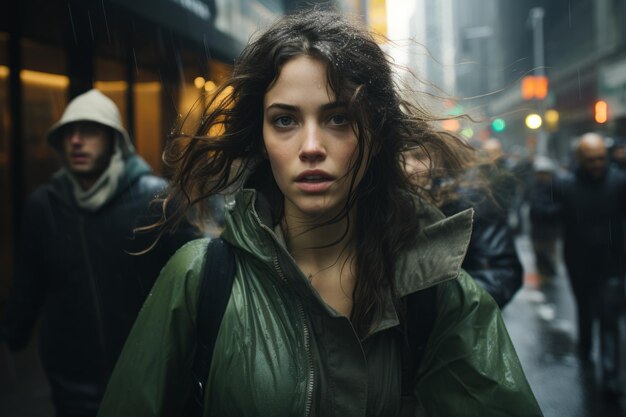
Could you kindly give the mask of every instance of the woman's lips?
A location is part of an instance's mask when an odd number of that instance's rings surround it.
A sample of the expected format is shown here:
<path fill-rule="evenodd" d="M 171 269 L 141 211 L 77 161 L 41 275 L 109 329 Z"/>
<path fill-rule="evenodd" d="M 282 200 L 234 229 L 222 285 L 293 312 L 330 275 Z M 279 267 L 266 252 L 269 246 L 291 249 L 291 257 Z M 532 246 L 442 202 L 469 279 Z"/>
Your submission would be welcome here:
<path fill-rule="evenodd" d="M 326 191 L 331 186 L 334 181 L 334 177 L 324 171 L 318 170 L 309 170 L 300 174 L 296 179 L 296 184 L 299 189 L 300 190 L 307 193 L 320 193 Z"/>
<path fill-rule="evenodd" d="M 308 193 L 321 193 L 326 191 L 331 185 L 334 182 L 329 180 L 322 181 L 317 181 L 313 182 L 305 181 L 300 181 L 296 182 L 297 187 L 302 191 Z"/>

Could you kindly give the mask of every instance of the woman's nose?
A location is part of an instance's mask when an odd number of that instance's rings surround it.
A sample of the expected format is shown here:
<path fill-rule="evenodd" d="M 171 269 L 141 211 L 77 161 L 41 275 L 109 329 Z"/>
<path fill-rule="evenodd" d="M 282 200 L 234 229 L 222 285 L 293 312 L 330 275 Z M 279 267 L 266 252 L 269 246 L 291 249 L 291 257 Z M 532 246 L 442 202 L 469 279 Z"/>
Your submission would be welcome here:
<path fill-rule="evenodd" d="M 310 125 L 304 131 L 304 137 L 299 157 L 303 161 L 310 161 L 323 160 L 327 154 L 323 142 L 322 133 L 318 125 Z"/>

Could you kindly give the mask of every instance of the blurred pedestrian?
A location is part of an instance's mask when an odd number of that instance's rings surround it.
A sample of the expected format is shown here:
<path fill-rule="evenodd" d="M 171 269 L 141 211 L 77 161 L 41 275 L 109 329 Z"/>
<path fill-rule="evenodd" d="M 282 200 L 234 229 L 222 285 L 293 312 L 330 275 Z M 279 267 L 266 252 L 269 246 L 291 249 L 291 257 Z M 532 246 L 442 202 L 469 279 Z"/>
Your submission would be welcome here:
<path fill-rule="evenodd" d="M 479 165 L 453 178 L 441 178 L 442 170 L 435 165 L 430 166 L 432 158 L 419 149 L 405 152 L 403 156 L 405 171 L 415 186 L 435 196 L 434 201 L 446 216 L 451 216 L 470 208 L 474 209 L 472 236 L 461 268 L 467 271 L 478 284 L 490 294 L 502 309 L 521 287 L 523 279 L 523 270 L 514 245 L 514 235 L 508 223 L 508 215 L 515 186 L 515 179 L 505 166 L 501 144 L 497 139 L 493 138 L 485 142 L 483 157 Z"/>
<path fill-rule="evenodd" d="M 515 183 L 511 207 L 509 214 L 509 224 L 515 235 L 527 235 L 529 231 L 529 220 L 530 192 L 534 183 L 534 162 L 535 156 L 531 154 L 521 157 L 515 162 L 511 168 L 511 172 L 516 180 Z"/>
<path fill-rule="evenodd" d="M 549 283 L 557 273 L 557 244 L 560 233 L 560 227 L 559 223 L 550 218 L 546 219 L 540 216 L 536 217 L 532 211 L 530 214 L 530 234 L 540 285 Z M 540 194 L 545 195 L 549 195 L 552 185 L 554 176 L 557 174 L 557 166 L 552 160 L 544 156 L 537 156 L 534 160 L 534 182 L 530 186 L 531 190 L 528 192 L 532 195 Z"/>
<path fill-rule="evenodd" d="M 613 145 L 609 149 L 609 159 L 612 165 L 613 165 L 622 171 L 626 171 L 626 144 L 623 139 L 615 139 Z"/>
<path fill-rule="evenodd" d="M 598 319 L 600 331 L 600 357 L 604 393 L 610 398 L 616 398 L 622 392 L 619 363 L 619 313 L 623 303 L 625 262 L 626 262 L 623 221 L 626 213 L 626 179 L 618 170 L 608 165 L 607 152 L 603 137 L 595 133 L 587 133 L 581 137 L 576 149 L 577 169 L 571 174 L 555 178 L 551 188 L 536 188 L 531 209 L 533 217 L 545 221 L 559 221 L 563 229 L 564 258 L 578 310 L 579 352 L 583 360 L 589 361 L 592 347 L 592 322 Z"/>
<path fill-rule="evenodd" d="M 470 210 L 447 219 L 413 192 L 400 164 L 403 150 L 430 142 L 452 166 L 458 168 L 458 156 L 466 150 L 462 142 L 432 130 L 435 119 L 400 98 L 389 63 L 373 35 L 337 13 L 312 10 L 284 17 L 249 44 L 236 62 L 233 76 L 220 88 L 233 90 L 228 101 L 207 103 L 206 121 L 184 150 L 186 159 L 168 157 L 179 162 L 168 201 L 191 208 L 197 197 L 211 195 L 234 184 L 240 184 L 233 206 L 229 206 L 222 241 L 233 249 L 234 276 L 214 343 L 207 376 L 197 381 L 206 389 L 200 397 L 204 415 L 293 416 L 503 415 L 512 416 L 541 416 L 494 301 L 460 268 L 472 227 Z M 191 366 L 199 332 L 196 328 L 204 298 L 198 298 L 207 252 L 218 247 L 204 239 L 188 244 L 168 262 L 138 318 L 110 382 L 99 416 L 180 415 L 192 389 Z M 413 344 L 414 329 L 428 329 L 427 344 Z M 220 137 L 209 136 L 215 123 L 226 127 Z M 414 311 L 432 305 L 432 315 Z M 220 273 L 218 268 L 207 271 L 209 277 Z"/>
<path fill-rule="evenodd" d="M 122 126 L 119 112 L 114 102 L 95 89 L 72 99 L 57 123 L 48 132 L 49 143 L 59 153 L 63 168 L 49 182 L 36 190 L 26 204 L 17 250 L 17 264 L 7 307 L 0 325 L 0 339 L 6 342 L 12 350 L 20 350 L 27 345 L 37 321 L 40 317 L 39 338 L 41 359 L 48 379 L 57 416 L 95 416 L 107 381 L 138 311 L 165 261 L 185 242 L 197 236 L 190 227 L 182 227 L 175 233 L 164 235 L 150 252 L 144 255 L 130 254 L 148 248 L 157 236 L 153 233 L 133 233 L 134 228 L 154 222 L 160 217 L 159 210 L 148 211 L 151 200 L 165 189 L 166 181 L 152 174 L 148 165 L 135 153 L 127 132 Z"/>

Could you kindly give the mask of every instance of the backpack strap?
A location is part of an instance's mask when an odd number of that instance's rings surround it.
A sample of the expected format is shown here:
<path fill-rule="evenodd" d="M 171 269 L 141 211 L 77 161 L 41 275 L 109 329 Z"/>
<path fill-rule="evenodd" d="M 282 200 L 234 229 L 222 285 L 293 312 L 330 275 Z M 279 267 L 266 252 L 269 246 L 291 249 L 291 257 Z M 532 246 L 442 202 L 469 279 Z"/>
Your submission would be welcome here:
<path fill-rule="evenodd" d="M 402 387 L 403 395 L 412 395 L 412 391 L 414 387 L 415 377 L 422 361 L 427 343 L 432 332 L 437 315 L 437 285 L 411 294 L 405 297 L 405 320 L 404 325 L 405 351 L 402 362 Z"/>
<path fill-rule="evenodd" d="M 214 348 L 221 322 L 231 293 L 235 271 L 235 263 L 233 250 L 231 245 L 220 238 L 215 238 L 210 241 L 207 248 L 206 258 L 199 295 L 197 313 L 197 342 L 196 351 L 192 367 L 192 373 L 194 385 L 192 393 L 193 410 L 192 415 L 201 416 L 202 412 L 205 385 L 207 380 Z"/>

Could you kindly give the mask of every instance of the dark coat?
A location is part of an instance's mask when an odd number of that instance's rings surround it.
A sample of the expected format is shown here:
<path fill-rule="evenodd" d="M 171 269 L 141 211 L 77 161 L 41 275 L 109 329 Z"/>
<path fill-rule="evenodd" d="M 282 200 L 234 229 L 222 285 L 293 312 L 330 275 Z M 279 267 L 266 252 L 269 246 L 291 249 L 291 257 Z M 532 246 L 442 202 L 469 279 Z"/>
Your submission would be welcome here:
<path fill-rule="evenodd" d="M 38 188 L 27 202 L 17 252 L 18 256 L 12 290 L 0 328 L 0 334 L 13 350 L 21 349 L 27 344 L 37 321 L 41 316 L 39 342 L 43 366 L 50 381 L 54 403 L 79 411 L 96 410 L 109 376 L 134 321 L 161 268 L 180 246 L 198 235 L 189 228 L 183 228 L 178 234 L 165 236 L 148 254 L 136 256 L 129 253 L 146 249 L 154 240 L 155 234 L 133 234 L 134 227 L 151 223 L 158 218 L 158 208 L 149 210 L 149 203 L 166 185 L 164 179 L 151 175 L 148 166 L 138 158 L 131 156 L 115 195 L 97 211 L 85 211 L 76 205 L 69 180 L 64 176 L 56 176 L 52 182 Z"/>
<path fill-rule="evenodd" d="M 501 195 L 497 189 L 493 190 L 495 197 L 488 195 L 486 191 L 479 188 L 466 187 L 457 189 L 458 198 L 441 208 L 445 215 L 452 215 L 470 207 L 474 208 L 473 230 L 467 253 L 462 266 L 494 299 L 501 308 L 509 302 L 522 285 L 523 277 L 523 270 L 514 245 L 514 235 L 509 226 L 507 217 L 510 199 Z"/>
<path fill-rule="evenodd" d="M 611 276 L 623 276 L 625 271 L 624 236 L 623 220 L 626 213 L 626 177 L 611 166 L 601 179 L 592 179 L 580 170 L 560 176 L 553 180 L 552 187 L 538 188 L 532 199 L 531 210 L 531 217 L 545 221 L 560 222 L 563 228 L 564 252 L 565 261 L 571 279 L 575 282 L 582 280 L 592 281 Z"/>

